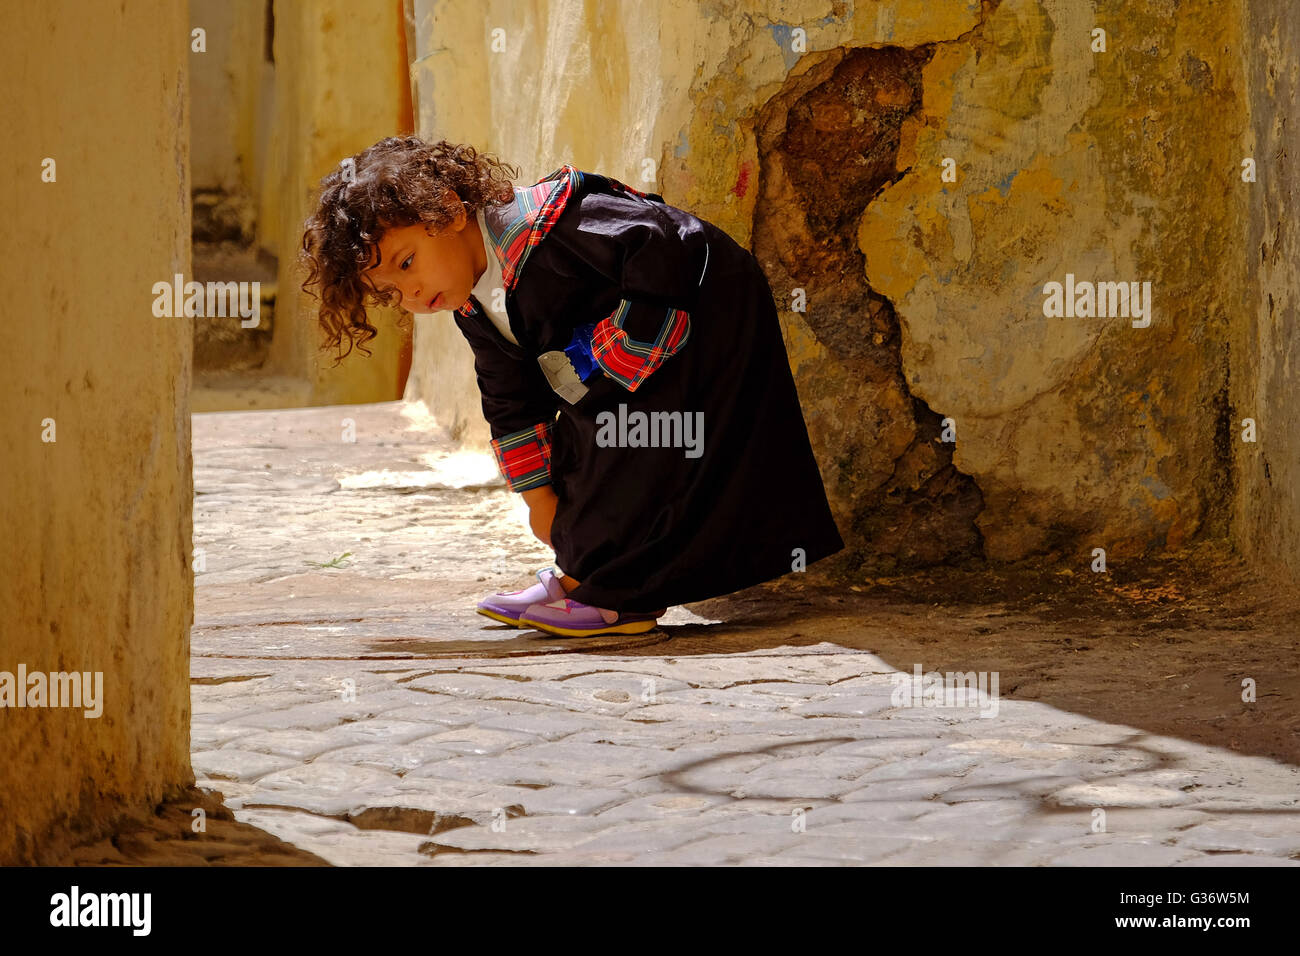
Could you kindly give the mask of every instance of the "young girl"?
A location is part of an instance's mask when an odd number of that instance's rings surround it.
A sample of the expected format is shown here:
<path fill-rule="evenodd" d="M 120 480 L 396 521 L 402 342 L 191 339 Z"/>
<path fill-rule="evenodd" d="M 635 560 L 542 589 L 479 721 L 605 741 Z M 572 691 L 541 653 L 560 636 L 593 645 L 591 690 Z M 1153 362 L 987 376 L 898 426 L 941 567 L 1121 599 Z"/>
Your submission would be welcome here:
<path fill-rule="evenodd" d="M 770 287 L 755 258 L 717 227 L 664 202 L 663 197 L 566 164 L 534 185 L 514 187 L 517 172 L 467 146 L 408 137 L 382 139 L 324 178 L 318 208 L 307 223 L 302 247 L 310 273 L 303 289 L 319 288 L 325 347 L 338 347 L 340 360 L 377 334 L 366 315 L 366 304 L 399 305 L 416 314 L 450 310 L 474 353 L 477 379 L 497 461 L 508 486 L 526 499 L 533 533 L 555 551 L 559 572 L 548 568 L 531 588 L 494 595 L 479 604 L 480 612 L 498 621 L 567 636 L 645 632 L 672 606 L 726 594 L 781 576 L 842 549 L 802 418 Z"/>

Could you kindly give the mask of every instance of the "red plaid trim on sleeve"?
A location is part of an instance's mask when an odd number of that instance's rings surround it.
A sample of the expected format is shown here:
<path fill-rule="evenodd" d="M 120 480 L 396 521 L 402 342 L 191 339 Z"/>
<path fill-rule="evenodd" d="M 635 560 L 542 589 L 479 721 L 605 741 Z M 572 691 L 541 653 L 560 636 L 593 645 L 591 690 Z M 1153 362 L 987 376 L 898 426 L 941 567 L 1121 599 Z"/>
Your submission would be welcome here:
<path fill-rule="evenodd" d="M 689 313 L 683 310 L 668 309 L 656 338 L 651 343 L 633 339 L 623 327 L 633 305 L 629 300 L 623 299 L 611 315 L 596 325 L 591 341 L 593 356 L 603 371 L 629 391 L 635 391 L 664 361 L 682 348 L 688 339 L 690 330 Z"/>
<path fill-rule="evenodd" d="M 542 486 L 550 483 L 551 438 L 551 423 L 543 422 L 522 430 L 492 440 L 491 445 L 500 470 L 510 490 L 519 492 Z"/>

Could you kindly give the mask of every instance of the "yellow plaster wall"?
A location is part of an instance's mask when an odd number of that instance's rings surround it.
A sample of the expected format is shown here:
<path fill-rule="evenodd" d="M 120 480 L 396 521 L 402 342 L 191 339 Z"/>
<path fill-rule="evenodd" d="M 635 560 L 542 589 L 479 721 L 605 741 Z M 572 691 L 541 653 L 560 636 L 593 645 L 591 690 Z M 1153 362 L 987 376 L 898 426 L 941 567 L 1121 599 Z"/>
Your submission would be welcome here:
<path fill-rule="evenodd" d="M 276 236 L 279 267 L 276 324 L 269 362 L 271 372 L 312 382 L 312 404 L 323 405 L 393 400 L 400 397 L 396 378 L 401 338 L 394 326 L 395 314 L 376 312 L 370 316 L 380 335 L 367 345 L 371 356 L 355 352 L 335 369 L 333 353 L 320 353 L 315 303 L 299 289 L 303 277 L 296 263 L 304 220 L 310 213 L 319 179 L 348 157 L 400 129 L 402 94 L 407 72 L 399 41 L 403 27 L 397 0 L 319 0 L 309 3 L 275 2 L 275 100 L 263 196 L 263 231 Z"/>
<path fill-rule="evenodd" d="M 188 650 L 192 612 L 189 388 L 192 320 L 153 317 L 151 284 L 189 271 L 188 18 L 185 6 L 161 0 L 96 5 L 57 0 L 27 7 L 0 31 L 0 85 L 9 101 L 0 118 L 3 139 L 0 252 L 7 295 L 4 316 L 13 368 L 4 376 L 5 413 L 0 419 L 0 525 L 5 531 L 5 573 L 0 576 L 0 671 L 97 671 L 103 674 L 103 713 L 96 719 L 69 708 L 0 709 L 0 864 L 50 860 L 74 830 L 89 831 L 110 821 L 115 805 L 146 804 L 193 780 L 189 759 Z M 41 182 L 43 158 L 55 159 L 57 182 Z M 45 419 L 53 419 L 55 442 L 41 441 Z"/>

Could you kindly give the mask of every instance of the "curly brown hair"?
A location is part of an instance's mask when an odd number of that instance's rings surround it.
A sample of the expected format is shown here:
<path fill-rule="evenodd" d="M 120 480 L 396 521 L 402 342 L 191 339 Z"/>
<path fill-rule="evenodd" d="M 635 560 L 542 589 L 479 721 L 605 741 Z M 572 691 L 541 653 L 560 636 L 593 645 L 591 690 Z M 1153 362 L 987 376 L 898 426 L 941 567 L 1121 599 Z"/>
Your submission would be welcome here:
<path fill-rule="evenodd" d="M 299 260 L 307 265 L 308 275 L 301 289 L 320 300 L 319 321 L 325 336 L 320 349 L 338 348 L 336 366 L 356 347 L 369 356 L 364 344 L 379 333 L 367 320 L 367 305 L 394 306 L 401 302 L 397 289 L 380 292 L 365 274 L 373 255 L 378 265 L 378 244 L 386 230 L 422 223 L 432 232 L 448 227 L 463 207 L 470 216 L 483 206 L 507 203 L 513 199 L 512 181 L 519 169 L 477 152 L 472 146 L 441 140 L 431 144 L 416 136 L 387 137 L 340 164 L 340 168 L 322 178 L 317 208 L 306 222 Z"/>

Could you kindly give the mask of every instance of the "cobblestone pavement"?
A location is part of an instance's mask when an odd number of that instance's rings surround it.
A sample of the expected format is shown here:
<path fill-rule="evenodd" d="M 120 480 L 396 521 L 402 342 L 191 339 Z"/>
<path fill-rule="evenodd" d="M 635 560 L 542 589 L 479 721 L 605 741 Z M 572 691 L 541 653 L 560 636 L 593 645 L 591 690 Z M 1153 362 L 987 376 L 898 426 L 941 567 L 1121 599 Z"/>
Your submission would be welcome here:
<path fill-rule="evenodd" d="M 678 653 L 673 636 L 728 632 L 730 625 L 675 607 L 661 633 L 626 640 L 554 640 L 492 624 L 472 612 L 480 594 L 521 585 L 551 557 L 527 532 L 515 497 L 504 491 L 487 456 L 455 454 L 418 405 L 391 404 L 195 415 L 195 546 L 202 549 L 192 644 L 193 763 L 199 786 L 221 793 L 237 818 L 335 864 L 431 865 L 528 864 L 842 864 L 1295 865 L 1300 861 L 1300 773 L 1290 765 L 1099 721 L 1038 702 L 980 697 L 976 706 L 906 706 L 894 697 L 897 670 L 870 652 L 825 642 L 796 646 L 758 640 L 744 653 Z"/>

